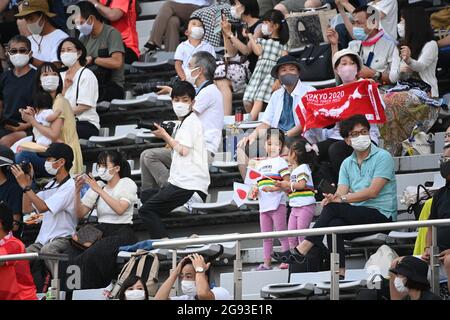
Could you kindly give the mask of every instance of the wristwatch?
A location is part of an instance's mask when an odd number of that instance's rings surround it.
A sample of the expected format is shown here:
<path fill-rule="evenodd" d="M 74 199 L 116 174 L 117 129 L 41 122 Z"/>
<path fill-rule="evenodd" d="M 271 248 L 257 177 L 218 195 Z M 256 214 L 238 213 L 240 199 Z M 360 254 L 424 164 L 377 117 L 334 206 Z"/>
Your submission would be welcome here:
<path fill-rule="evenodd" d="M 31 186 L 27 186 L 21 190 L 23 190 L 23 193 L 25 193 L 32 190 L 32 187 Z"/>
<path fill-rule="evenodd" d="M 196 267 L 195 269 L 196 273 L 203 273 L 205 271 L 203 267 Z"/>
<path fill-rule="evenodd" d="M 342 203 L 347 203 L 348 201 L 346 196 L 341 196 L 340 198 Z"/>

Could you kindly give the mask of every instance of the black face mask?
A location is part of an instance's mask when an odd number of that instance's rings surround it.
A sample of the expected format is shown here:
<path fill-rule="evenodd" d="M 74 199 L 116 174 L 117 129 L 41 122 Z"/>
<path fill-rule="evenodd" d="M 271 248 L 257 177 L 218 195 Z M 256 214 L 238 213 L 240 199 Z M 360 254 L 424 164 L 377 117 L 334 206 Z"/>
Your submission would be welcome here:
<path fill-rule="evenodd" d="M 440 167 L 440 171 L 441 175 L 444 179 L 447 179 L 449 177 L 450 173 L 450 161 L 446 161 L 448 162 L 441 163 Z"/>

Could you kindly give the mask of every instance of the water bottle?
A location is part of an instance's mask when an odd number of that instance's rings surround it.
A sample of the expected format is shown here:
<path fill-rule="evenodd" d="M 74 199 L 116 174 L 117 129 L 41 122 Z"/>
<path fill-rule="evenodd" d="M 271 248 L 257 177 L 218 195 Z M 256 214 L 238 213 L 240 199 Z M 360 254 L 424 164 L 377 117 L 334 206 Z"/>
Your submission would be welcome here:
<path fill-rule="evenodd" d="M 239 107 L 236 109 L 235 116 L 235 121 L 236 123 L 244 121 L 243 120 L 243 111 L 241 107 Z"/>
<path fill-rule="evenodd" d="M 53 287 L 49 287 L 46 293 L 46 300 L 56 300 L 56 291 Z"/>

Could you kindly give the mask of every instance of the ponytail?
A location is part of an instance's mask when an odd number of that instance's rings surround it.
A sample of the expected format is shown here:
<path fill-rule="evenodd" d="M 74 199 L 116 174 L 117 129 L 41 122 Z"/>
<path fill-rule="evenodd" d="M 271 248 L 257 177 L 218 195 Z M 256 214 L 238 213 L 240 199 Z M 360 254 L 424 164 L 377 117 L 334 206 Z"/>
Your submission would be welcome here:
<path fill-rule="evenodd" d="M 264 15 L 262 19 L 264 21 L 269 21 L 273 23 L 274 24 L 278 24 L 279 26 L 278 32 L 279 38 L 280 43 L 284 45 L 285 44 L 289 41 L 289 28 L 286 20 L 282 12 L 278 10 L 274 9 L 267 11 Z"/>

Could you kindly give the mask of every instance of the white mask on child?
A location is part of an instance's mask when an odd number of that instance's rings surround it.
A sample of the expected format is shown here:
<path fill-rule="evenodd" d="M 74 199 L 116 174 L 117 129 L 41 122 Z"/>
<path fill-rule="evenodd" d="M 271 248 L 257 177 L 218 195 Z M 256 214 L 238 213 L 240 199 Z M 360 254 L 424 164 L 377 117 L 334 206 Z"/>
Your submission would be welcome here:
<path fill-rule="evenodd" d="M 273 33 L 269 30 L 269 26 L 266 24 L 262 24 L 261 30 L 263 35 L 265 36 L 269 36 Z"/>
<path fill-rule="evenodd" d="M 51 75 L 47 76 L 43 76 L 40 78 L 42 87 L 46 92 L 51 92 L 56 91 L 59 85 L 60 78 L 59 77 L 59 76 L 54 75 Z"/>
<path fill-rule="evenodd" d="M 204 35 L 204 29 L 201 27 L 193 27 L 191 30 L 190 35 L 193 39 L 198 40 L 202 39 Z"/>

